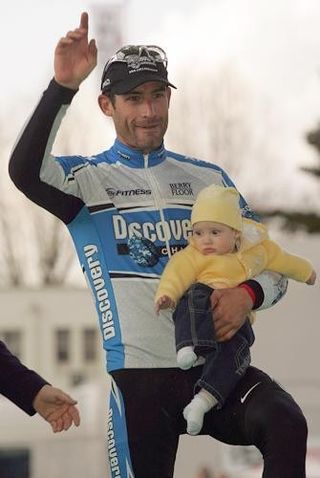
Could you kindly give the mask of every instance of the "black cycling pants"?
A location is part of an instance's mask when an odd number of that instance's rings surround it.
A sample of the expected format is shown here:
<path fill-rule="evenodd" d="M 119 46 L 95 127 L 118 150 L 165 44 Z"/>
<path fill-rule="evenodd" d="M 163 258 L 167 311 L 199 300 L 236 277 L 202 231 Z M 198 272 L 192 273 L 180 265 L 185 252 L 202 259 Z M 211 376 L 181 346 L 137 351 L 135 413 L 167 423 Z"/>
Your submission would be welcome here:
<path fill-rule="evenodd" d="M 108 428 L 110 469 L 112 478 L 119 476 L 130 476 L 129 470 L 135 478 L 172 478 L 179 436 L 186 433 L 186 423 L 181 412 L 193 397 L 194 385 L 200 377 L 202 366 L 185 371 L 178 369 L 129 369 L 112 372 L 113 384 L 111 393 Z M 222 409 L 209 411 L 205 416 L 204 425 L 200 434 L 209 435 L 222 442 L 235 445 L 254 445 L 261 451 L 264 461 L 263 478 L 305 478 L 305 464 L 307 433 L 307 424 L 301 410 L 292 397 L 266 374 L 254 367 L 250 367 L 226 401 Z"/>

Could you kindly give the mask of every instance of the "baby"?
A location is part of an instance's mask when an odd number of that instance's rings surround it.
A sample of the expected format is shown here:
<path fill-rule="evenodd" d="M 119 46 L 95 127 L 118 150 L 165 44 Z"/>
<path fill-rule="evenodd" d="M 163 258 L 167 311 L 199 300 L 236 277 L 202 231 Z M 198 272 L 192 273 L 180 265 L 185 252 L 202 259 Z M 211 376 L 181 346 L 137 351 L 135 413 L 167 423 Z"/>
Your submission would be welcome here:
<path fill-rule="evenodd" d="M 161 309 L 174 308 L 173 319 L 175 326 L 175 334 L 178 366 L 183 369 L 189 369 L 194 365 L 200 356 L 205 357 L 202 375 L 195 386 L 196 395 L 183 411 L 187 424 L 187 432 L 192 435 L 198 434 L 202 427 L 205 413 L 215 406 L 221 407 L 250 364 L 250 347 L 254 341 L 254 335 L 252 329 L 253 313 L 236 334 L 228 341 L 216 342 L 210 297 L 214 289 L 235 287 L 266 270 L 274 271 L 295 280 L 313 285 L 317 277 L 310 262 L 303 258 L 289 253 L 268 238 L 267 230 L 263 225 L 242 217 L 239 205 L 239 195 L 235 188 L 212 185 L 204 189 L 199 194 L 191 212 L 192 235 L 186 248 L 176 253 L 169 261 L 162 275 L 155 299 L 155 307 L 157 314 Z"/>

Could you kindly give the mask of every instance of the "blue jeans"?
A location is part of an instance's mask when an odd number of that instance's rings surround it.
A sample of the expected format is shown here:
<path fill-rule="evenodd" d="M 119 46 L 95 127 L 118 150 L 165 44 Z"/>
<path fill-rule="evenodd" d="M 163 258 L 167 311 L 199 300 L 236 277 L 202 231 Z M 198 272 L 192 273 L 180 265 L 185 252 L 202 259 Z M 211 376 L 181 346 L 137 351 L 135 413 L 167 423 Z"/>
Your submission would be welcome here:
<path fill-rule="evenodd" d="M 196 354 L 205 358 L 202 374 L 195 384 L 195 391 L 204 388 L 218 400 L 218 409 L 223 405 L 226 399 L 244 374 L 250 364 L 250 347 L 254 341 L 254 334 L 249 319 L 229 341 L 221 342 L 216 341 L 210 297 L 214 289 L 201 283 L 195 283 L 187 290 L 180 300 L 173 314 L 175 327 L 176 351 L 187 346 L 193 346 Z"/>

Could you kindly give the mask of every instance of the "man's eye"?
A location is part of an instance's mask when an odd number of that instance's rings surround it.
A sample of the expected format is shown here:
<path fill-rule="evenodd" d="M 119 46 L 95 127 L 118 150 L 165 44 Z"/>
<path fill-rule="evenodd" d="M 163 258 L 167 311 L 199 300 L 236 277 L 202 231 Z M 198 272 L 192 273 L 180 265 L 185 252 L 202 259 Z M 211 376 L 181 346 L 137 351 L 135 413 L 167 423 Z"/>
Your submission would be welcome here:
<path fill-rule="evenodd" d="M 137 96 L 129 96 L 128 98 L 127 96 L 127 101 L 135 102 L 139 101 L 139 98 L 141 97 Z"/>

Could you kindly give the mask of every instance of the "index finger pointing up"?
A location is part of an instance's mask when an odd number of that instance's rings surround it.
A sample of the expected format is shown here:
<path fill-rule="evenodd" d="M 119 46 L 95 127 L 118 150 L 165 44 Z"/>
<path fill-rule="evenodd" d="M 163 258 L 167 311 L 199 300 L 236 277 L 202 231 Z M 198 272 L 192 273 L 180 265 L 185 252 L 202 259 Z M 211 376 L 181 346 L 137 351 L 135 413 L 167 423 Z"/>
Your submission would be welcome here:
<path fill-rule="evenodd" d="M 80 23 L 79 27 L 88 31 L 88 13 L 86 12 L 82 12 L 81 16 Z"/>

